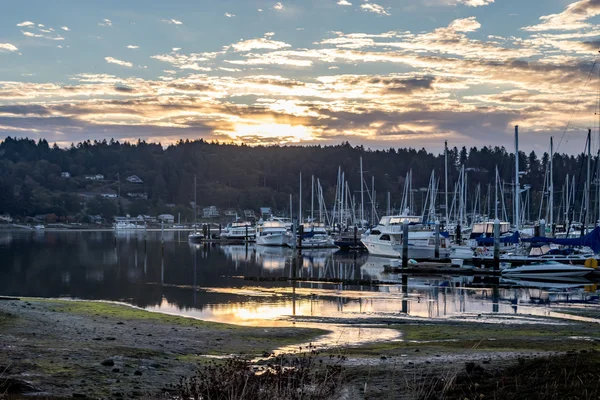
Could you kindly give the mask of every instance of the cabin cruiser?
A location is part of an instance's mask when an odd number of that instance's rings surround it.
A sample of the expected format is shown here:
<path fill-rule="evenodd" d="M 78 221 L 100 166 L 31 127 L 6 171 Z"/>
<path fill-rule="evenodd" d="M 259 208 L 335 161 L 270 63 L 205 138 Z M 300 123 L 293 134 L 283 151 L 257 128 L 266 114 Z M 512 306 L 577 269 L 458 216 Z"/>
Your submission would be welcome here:
<path fill-rule="evenodd" d="M 364 245 L 370 254 L 379 256 L 392 257 L 401 257 L 403 244 L 403 222 L 406 221 L 410 224 L 408 238 L 408 257 L 414 259 L 430 259 L 435 258 L 435 234 L 433 230 L 423 229 L 422 220 L 420 216 L 384 216 L 376 227 L 368 231 L 362 236 L 361 241 Z M 440 233 L 439 258 L 449 258 L 451 254 L 450 242 L 448 238 Z M 420 227 L 417 231 L 416 227 Z"/>
<path fill-rule="evenodd" d="M 594 270 L 585 266 L 565 264 L 554 261 L 548 261 L 526 265 L 512 266 L 505 268 L 501 271 L 502 276 L 529 278 L 544 277 L 580 277 L 591 273 Z"/>
<path fill-rule="evenodd" d="M 325 224 L 312 224 L 308 225 L 304 225 L 303 233 L 300 240 L 300 248 L 306 249 L 319 248 L 332 248 L 337 247 L 334 243 L 334 239 L 330 237 L 324 225 Z"/>
<path fill-rule="evenodd" d="M 254 226 L 249 222 L 232 222 L 227 225 L 224 231 L 220 234 L 221 238 L 227 239 L 231 239 L 246 240 L 254 239 L 256 235 L 256 230 Z"/>
<path fill-rule="evenodd" d="M 205 237 L 203 233 L 202 232 L 194 231 L 195 232 L 191 232 L 188 236 L 188 241 L 192 243 L 198 243 L 204 241 Z"/>
<path fill-rule="evenodd" d="M 288 230 L 287 223 L 279 220 L 268 220 L 257 225 L 255 235 L 257 244 L 265 246 L 286 246 L 290 245 L 293 239 L 291 234 Z"/>

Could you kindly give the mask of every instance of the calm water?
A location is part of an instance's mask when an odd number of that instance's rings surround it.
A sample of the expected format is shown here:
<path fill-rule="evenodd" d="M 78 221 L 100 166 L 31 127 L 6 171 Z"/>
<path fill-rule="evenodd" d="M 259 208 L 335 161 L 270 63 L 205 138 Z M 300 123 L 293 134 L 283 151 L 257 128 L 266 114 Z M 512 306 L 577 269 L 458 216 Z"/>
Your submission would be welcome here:
<path fill-rule="evenodd" d="M 149 232 L 145 243 L 144 233 L 86 232 L 26 232 L 22 233 L 0 233 L 0 295 L 71 298 L 122 301 L 147 309 L 192 316 L 210 320 L 243 324 L 289 323 L 289 316 L 332 316 L 358 318 L 362 317 L 407 315 L 414 317 L 437 318 L 458 316 L 465 318 L 491 313 L 514 315 L 549 315 L 567 307 L 583 307 L 600 310 L 597 286 L 586 280 L 548 284 L 541 282 L 512 282 L 494 278 L 457 276 L 409 277 L 404 287 L 400 275 L 383 273 L 383 267 L 390 260 L 356 253 L 341 253 L 334 250 L 305 251 L 294 261 L 292 249 L 264 248 L 257 246 L 221 246 L 189 245 L 186 232 L 164 232 L 164 249 L 161 249 L 161 232 Z M 390 282 L 382 285 L 346 285 L 319 282 L 328 278 L 379 280 Z M 290 283 L 283 278 L 298 276 L 304 281 Z"/>

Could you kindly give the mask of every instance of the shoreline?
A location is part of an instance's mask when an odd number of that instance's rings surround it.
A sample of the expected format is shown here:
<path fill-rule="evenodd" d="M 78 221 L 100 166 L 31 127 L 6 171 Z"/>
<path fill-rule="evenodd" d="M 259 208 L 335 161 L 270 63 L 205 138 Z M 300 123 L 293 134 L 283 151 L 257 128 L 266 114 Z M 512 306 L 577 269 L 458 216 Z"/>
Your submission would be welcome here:
<path fill-rule="evenodd" d="M 144 310 L 130 305 L 101 301 L 28 298 L 0 300 L 0 368 L 2 379 L 21 384 L 21 394 L 56 396 L 70 398 L 74 395 L 93 398 L 134 397 L 145 398 L 172 391 L 181 378 L 192 376 L 197 365 L 238 354 L 262 362 L 278 349 L 292 352 L 332 333 L 329 328 L 337 324 L 343 329 L 353 329 L 350 336 L 381 328 L 397 333 L 398 338 L 351 345 L 341 343 L 318 351 L 342 354 L 347 358 L 348 390 L 358 396 L 369 386 L 369 398 L 388 398 L 389 379 L 399 379 L 412 385 L 428 376 L 438 376 L 463 369 L 465 363 L 484 363 L 486 368 L 501 369 L 513 365 L 520 359 L 562 355 L 570 352 L 600 350 L 600 337 L 593 336 L 596 323 L 552 318 L 527 318 L 527 322 L 514 323 L 483 317 L 476 321 L 453 319 L 431 321 L 411 318 L 378 317 L 340 320 L 325 318 L 310 323 L 310 328 L 302 326 L 307 322 L 298 317 L 296 327 L 251 327 L 203 321 L 194 318 Z"/>

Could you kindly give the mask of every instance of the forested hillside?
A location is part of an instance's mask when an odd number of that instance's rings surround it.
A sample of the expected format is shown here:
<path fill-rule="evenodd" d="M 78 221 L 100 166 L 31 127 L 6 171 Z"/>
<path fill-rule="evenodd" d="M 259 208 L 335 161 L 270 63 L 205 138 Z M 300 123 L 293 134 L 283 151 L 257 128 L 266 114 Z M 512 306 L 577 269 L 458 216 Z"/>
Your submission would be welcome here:
<path fill-rule="evenodd" d="M 137 215 L 142 213 L 179 212 L 188 219 L 191 214 L 190 202 L 193 198 L 193 180 L 197 175 L 198 206 L 214 205 L 222 209 L 256 209 L 266 205 L 278 211 L 288 212 L 290 192 L 296 200 L 299 189 L 299 172 L 304 176 L 303 198 L 307 208 L 310 203 L 310 176 L 319 177 L 329 205 L 334 200 L 338 166 L 342 168 L 353 192 L 359 191 L 359 158 L 363 158 L 365 181 L 370 185 L 374 175 L 378 206 L 385 209 L 387 191 L 391 193 L 392 204 L 399 208 L 406 174 L 410 168 L 413 172 L 413 188 L 426 187 L 432 170 L 442 179 L 438 188 L 443 192 L 444 155 L 413 149 L 370 150 L 344 143 L 336 146 L 288 147 L 254 147 L 186 140 L 165 148 L 160 143 L 103 141 L 83 142 L 64 149 L 49 145 L 45 140 L 16 139 L 8 137 L 0 145 L 0 212 L 18 216 L 52 213 L 60 217 L 72 216 L 81 219 L 87 214 L 100 214 L 106 218 L 119 214 Z M 449 150 L 450 189 L 452 193 L 462 164 L 468 169 L 469 196 L 474 196 L 476 184 L 482 184 L 482 202 L 485 206 L 488 183 L 494 185 L 495 166 L 498 166 L 502 178 L 509 184 L 514 176 L 514 156 L 504 148 L 467 148 Z M 533 153 L 520 155 L 523 174 L 522 183 L 532 185 L 532 208 L 539 203 L 548 159 L 547 153 L 540 157 Z M 574 175 L 581 189 L 585 178 L 585 157 L 555 154 L 555 195 L 559 199 L 566 174 Z M 126 178 L 133 175 L 140 177 L 144 183 L 129 183 Z M 101 173 L 105 178 L 95 181 L 84 177 Z M 422 193 L 417 193 L 416 203 L 420 209 Z M 99 198 L 101 194 L 116 196 L 120 193 L 118 198 Z M 67 171 L 71 177 L 60 177 Z"/>

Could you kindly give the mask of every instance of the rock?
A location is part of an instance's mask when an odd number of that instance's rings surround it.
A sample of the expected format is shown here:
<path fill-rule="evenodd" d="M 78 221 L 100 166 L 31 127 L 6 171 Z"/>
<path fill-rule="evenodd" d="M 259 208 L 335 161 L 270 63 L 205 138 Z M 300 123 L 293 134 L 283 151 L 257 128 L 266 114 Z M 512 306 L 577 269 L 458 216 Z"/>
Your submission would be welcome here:
<path fill-rule="evenodd" d="M 115 324 L 120 325 L 124 325 L 124 323 L 122 322 L 118 322 Z"/>
<path fill-rule="evenodd" d="M 77 398 L 84 399 L 88 397 L 85 394 L 81 393 L 73 393 L 72 396 L 73 398 Z"/>
<path fill-rule="evenodd" d="M 270 353 L 265 351 L 265 352 L 262 353 L 262 357 L 266 357 L 265 358 L 270 356 Z"/>
<path fill-rule="evenodd" d="M 96 337 L 91 340 L 101 341 L 103 339 L 99 337 Z"/>
<path fill-rule="evenodd" d="M 109 341 L 114 341 L 117 339 L 114 337 L 106 337 L 106 340 Z"/>
<path fill-rule="evenodd" d="M 134 373 L 135 376 L 141 376 L 142 374 L 143 373 L 139 370 L 136 370 Z"/>
<path fill-rule="evenodd" d="M 114 368 L 113 367 L 112 372 L 116 373 L 120 372 L 120 369 L 118 368 Z"/>
<path fill-rule="evenodd" d="M 102 360 L 101 365 L 106 366 L 113 366 L 115 365 L 113 360 L 112 359 L 108 359 L 103 361 Z"/>
<path fill-rule="evenodd" d="M 379 358 L 382 360 L 387 360 L 387 357 L 383 355 Z"/>

